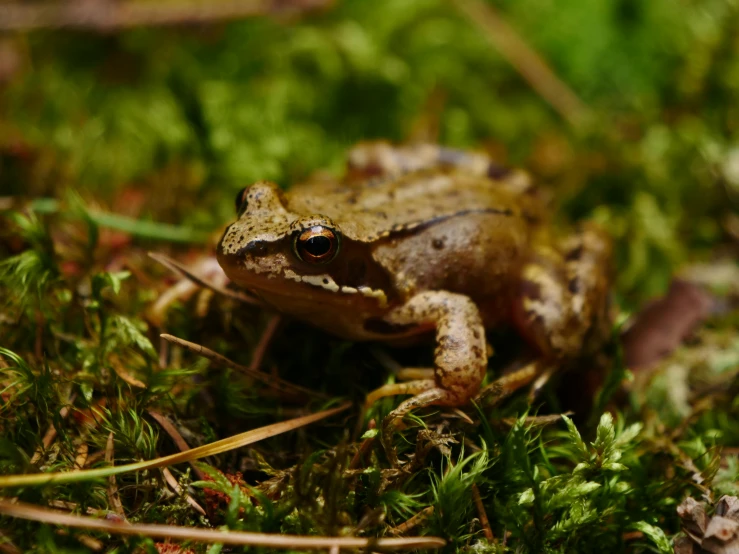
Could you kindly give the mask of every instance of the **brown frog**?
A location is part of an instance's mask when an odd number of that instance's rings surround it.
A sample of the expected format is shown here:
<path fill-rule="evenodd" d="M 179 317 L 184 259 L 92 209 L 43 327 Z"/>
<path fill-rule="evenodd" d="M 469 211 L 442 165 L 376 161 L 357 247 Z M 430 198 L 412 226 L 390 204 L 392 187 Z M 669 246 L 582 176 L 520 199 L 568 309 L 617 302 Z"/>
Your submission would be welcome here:
<path fill-rule="evenodd" d="M 239 219 L 228 227 L 218 247 L 218 261 L 230 279 L 255 293 L 270 306 L 351 340 L 399 341 L 435 331 L 435 368 L 413 373 L 420 379 L 388 385 L 370 394 L 367 401 L 395 394 L 413 394 L 390 415 L 385 425 L 396 426 L 409 410 L 426 405 L 461 406 L 478 394 L 489 363 L 485 328 L 513 324 L 541 355 L 534 370 L 528 369 L 525 382 L 600 344 L 609 327 L 607 303 L 610 242 L 596 227 L 586 226 L 573 235 L 557 239 L 547 221 L 547 208 L 525 172 L 503 168 L 484 155 L 428 145 L 396 147 L 380 142 L 361 144 L 350 152 L 347 175 L 342 182 L 317 179 L 284 191 L 272 182 L 257 182 L 237 196 Z"/>

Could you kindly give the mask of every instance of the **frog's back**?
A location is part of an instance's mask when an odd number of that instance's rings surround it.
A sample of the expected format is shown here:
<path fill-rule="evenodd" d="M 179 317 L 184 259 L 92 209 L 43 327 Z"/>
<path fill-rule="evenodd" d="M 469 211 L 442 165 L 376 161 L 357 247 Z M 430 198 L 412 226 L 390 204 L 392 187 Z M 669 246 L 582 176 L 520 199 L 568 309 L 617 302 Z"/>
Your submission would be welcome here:
<path fill-rule="evenodd" d="M 374 242 L 381 238 L 407 232 L 422 226 L 427 227 L 450 218 L 457 218 L 477 213 L 485 213 L 506 218 L 536 221 L 541 217 L 542 211 L 525 174 L 516 173 L 505 179 L 496 180 L 456 170 L 429 169 L 409 173 L 398 177 L 370 180 L 360 186 L 325 182 L 309 183 L 292 188 L 288 198 L 290 212 L 326 215 L 338 224 L 343 234 L 349 238 L 363 242 Z"/>

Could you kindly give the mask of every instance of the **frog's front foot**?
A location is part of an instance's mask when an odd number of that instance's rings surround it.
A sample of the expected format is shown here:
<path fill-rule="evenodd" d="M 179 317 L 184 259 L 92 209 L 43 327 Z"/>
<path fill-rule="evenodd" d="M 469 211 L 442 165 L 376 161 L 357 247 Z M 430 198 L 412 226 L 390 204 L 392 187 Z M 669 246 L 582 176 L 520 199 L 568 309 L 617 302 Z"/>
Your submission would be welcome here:
<path fill-rule="evenodd" d="M 432 405 L 436 405 L 455 406 L 465 404 L 466 402 L 459 402 L 460 399 L 453 394 L 446 390 L 434 387 L 422 392 L 403 402 L 394 410 L 384 418 L 382 426 L 382 436 L 381 441 L 387 457 L 392 466 L 396 468 L 401 467 L 393 441 L 394 435 L 399 431 L 404 429 L 405 425 L 403 421 L 404 417 L 414 409 Z"/>
<path fill-rule="evenodd" d="M 441 291 L 427 291 L 414 296 L 404 305 L 392 311 L 385 319 L 392 324 L 407 325 L 432 326 L 436 328 L 436 345 L 433 378 L 423 379 L 387 385 L 371 393 L 367 398 L 368 405 L 385 396 L 401 394 L 412 394 L 411 398 L 406 400 L 387 416 L 383 422 L 382 442 L 389 460 L 396 468 L 400 465 L 392 443 L 393 435 L 402 427 L 403 418 L 412 410 L 432 405 L 455 407 L 465 405 L 478 392 L 487 368 L 487 350 L 483 325 L 477 308 L 470 298 L 462 295 Z"/>

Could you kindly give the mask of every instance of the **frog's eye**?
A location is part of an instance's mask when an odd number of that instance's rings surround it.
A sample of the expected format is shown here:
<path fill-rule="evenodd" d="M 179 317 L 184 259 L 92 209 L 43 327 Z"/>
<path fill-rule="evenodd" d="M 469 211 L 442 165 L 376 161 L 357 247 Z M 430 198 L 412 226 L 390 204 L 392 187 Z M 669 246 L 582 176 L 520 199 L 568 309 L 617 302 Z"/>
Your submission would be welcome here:
<path fill-rule="evenodd" d="M 235 207 L 238 214 L 240 214 L 245 210 L 246 206 L 246 193 L 249 187 L 243 187 L 237 194 L 235 200 Z"/>
<path fill-rule="evenodd" d="M 300 232 L 296 236 L 294 246 L 295 251 L 298 257 L 303 261 L 311 263 L 327 263 L 334 259 L 339 250 L 339 235 L 333 230 L 327 227 L 317 225 Z"/>

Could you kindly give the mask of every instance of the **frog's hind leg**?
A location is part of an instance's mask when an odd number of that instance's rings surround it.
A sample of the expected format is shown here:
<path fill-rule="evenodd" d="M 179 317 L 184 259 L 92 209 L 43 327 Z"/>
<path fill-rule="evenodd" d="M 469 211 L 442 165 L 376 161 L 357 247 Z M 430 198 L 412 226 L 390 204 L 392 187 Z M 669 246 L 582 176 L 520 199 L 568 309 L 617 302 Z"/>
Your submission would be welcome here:
<path fill-rule="evenodd" d="M 545 246 L 537 248 L 523 268 L 520 295 L 514 309 L 514 318 L 523 335 L 538 349 L 548 370 L 541 372 L 535 388 L 539 391 L 553 371 L 552 367 L 563 365 L 566 361 L 590 354 L 607 340 L 610 324 L 608 305 L 610 241 L 596 226 L 584 226 L 581 232 L 567 238 L 559 247 Z"/>
<path fill-rule="evenodd" d="M 400 381 L 429 380 L 433 380 L 435 371 L 433 368 L 425 368 L 416 367 L 412 368 L 403 368 L 397 371 L 396 378 Z"/>
<path fill-rule="evenodd" d="M 548 374 L 547 368 L 543 368 L 541 360 L 536 360 L 516 370 L 501 376 L 485 387 L 476 397 L 475 401 L 484 405 L 494 405 L 511 395 L 520 389 L 534 382 L 533 388 L 536 388 L 537 384 L 543 376 Z"/>
<path fill-rule="evenodd" d="M 435 387 L 435 382 L 432 375 L 429 379 L 417 379 L 405 382 L 387 384 L 371 392 L 366 396 L 365 403 L 365 408 L 369 408 L 380 399 L 385 397 L 401 395 L 417 395 Z"/>

